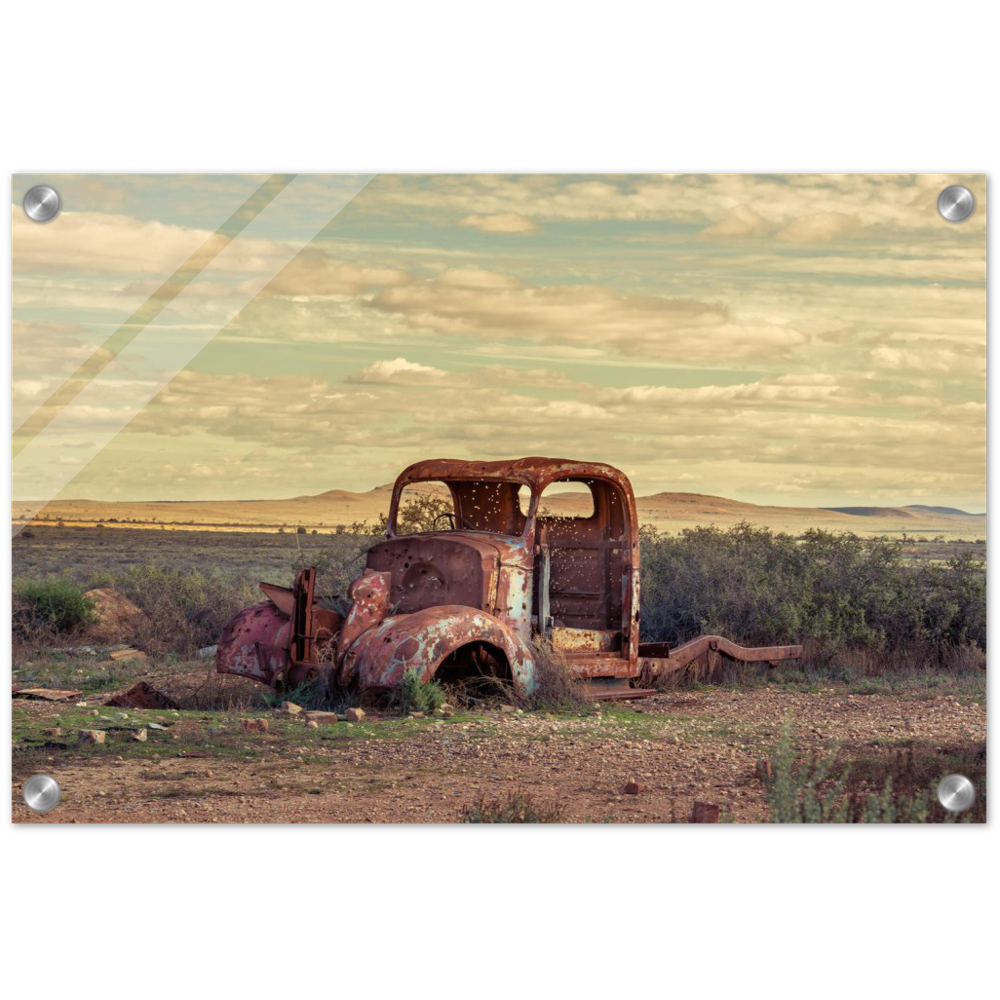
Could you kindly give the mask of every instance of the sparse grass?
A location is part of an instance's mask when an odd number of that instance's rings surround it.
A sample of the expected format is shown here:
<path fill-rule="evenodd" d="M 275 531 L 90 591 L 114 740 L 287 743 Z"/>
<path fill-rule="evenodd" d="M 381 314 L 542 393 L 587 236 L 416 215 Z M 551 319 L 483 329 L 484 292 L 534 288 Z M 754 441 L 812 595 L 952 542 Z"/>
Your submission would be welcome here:
<path fill-rule="evenodd" d="M 461 819 L 463 823 L 478 824 L 498 823 L 504 824 L 561 823 L 565 821 L 565 808 L 556 803 L 541 803 L 529 793 L 515 792 L 495 799 L 481 798 L 463 810 Z"/>
<path fill-rule="evenodd" d="M 809 755 L 799 760 L 791 738 L 790 726 L 786 724 L 769 760 L 771 774 L 762 777 L 767 788 L 770 820 L 775 823 L 885 823 L 986 822 L 985 745 L 980 748 L 969 746 L 951 752 L 947 748 L 918 746 L 911 742 L 891 755 L 868 755 L 844 761 L 836 750 L 820 758 Z M 977 787 L 977 800 L 968 812 L 959 815 L 948 813 L 936 800 L 936 784 L 949 773 L 963 773 Z"/>

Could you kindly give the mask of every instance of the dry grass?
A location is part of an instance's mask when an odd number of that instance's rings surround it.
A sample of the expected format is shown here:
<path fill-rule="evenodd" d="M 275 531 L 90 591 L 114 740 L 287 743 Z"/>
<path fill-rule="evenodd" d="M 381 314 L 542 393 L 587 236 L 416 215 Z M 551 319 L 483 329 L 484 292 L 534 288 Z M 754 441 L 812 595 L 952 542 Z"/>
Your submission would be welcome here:
<path fill-rule="evenodd" d="M 541 638 L 534 638 L 530 647 L 535 666 L 536 687 L 529 699 L 530 708 L 563 710 L 578 708 L 588 703 L 580 684 L 573 679 L 567 660 L 549 641 Z"/>
<path fill-rule="evenodd" d="M 537 800 L 529 793 L 513 792 L 501 797 L 489 800 L 482 797 L 462 812 L 462 822 L 473 824 L 514 824 L 559 823 L 565 822 L 565 809 L 557 803 L 544 803 Z"/>

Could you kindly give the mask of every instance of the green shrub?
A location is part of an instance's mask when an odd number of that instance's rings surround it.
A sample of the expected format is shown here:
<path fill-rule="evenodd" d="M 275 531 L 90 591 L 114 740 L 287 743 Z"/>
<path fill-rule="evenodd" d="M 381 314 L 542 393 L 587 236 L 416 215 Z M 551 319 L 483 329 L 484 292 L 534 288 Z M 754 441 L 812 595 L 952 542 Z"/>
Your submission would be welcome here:
<path fill-rule="evenodd" d="M 417 711 L 427 714 L 432 713 L 447 702 L 446 690 L 435 680 L 423 681 L 418 670 L 412 668 L 405 675 L 394 693 L 394 701 L 402 714 Z"/>
<path fill-rule="evenodd" d="M 14 582 L 14 624 L 16 629 L 22 632 L 29 629 L 44 628 L 59 632 L 68 632 L 96 620 L 94 600 L 84 597 L 84 588 L 63 577 L 38 580 L 18 580 Z"/>
<path fill-rule="evenodd" d="M 645 527 L 641 533 L 642 582 L 641 611 L 642 640 L 680 643 L 702 632 L 722 634 L 745 643 L 762 645 L 807 642 L 813 655 L 827 662 L 865 649 L 882 655 L 881 668 L 897 666 L 917 648 L 939 666 L 950 667 L 957 661 L 953 650 L 971 645 L 986 649 L 985 566 L 967 551 L 941 565 L 908 563 L 901 542 L 883 538 L 863 539 L 851 534 L 812 529 L 799 538 L 742 523 L 727 530 L 699 527 L 672 537 Z"/>

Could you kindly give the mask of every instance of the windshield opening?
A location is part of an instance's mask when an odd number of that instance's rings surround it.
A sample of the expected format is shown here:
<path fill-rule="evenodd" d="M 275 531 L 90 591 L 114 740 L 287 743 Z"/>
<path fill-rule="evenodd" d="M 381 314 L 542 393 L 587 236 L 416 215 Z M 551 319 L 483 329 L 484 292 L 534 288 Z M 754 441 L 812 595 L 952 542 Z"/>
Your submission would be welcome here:
<path fill-rule="evenodd" d="M 407 484 L 401 491 L 392 528 L 393 534 L 398 535 L 454 530 L 479 531 L 514 536 L 522 535 L 526 522 L 526 516 L 519 503 L 518 492 L 522 485 L 516 482 L 487 480 L 473 481 L 452 480 L 423 482 Z"/>

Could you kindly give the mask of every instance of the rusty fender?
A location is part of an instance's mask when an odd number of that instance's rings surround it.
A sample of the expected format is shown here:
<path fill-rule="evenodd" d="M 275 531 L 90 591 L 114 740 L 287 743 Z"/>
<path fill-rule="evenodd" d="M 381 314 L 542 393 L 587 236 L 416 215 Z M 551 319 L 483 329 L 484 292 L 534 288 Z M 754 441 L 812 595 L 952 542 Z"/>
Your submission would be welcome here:
<path fill-rule="evenodd" d="M 284 676 L 289 664 L 288 649 L 290 640 L 291 622 L 270 599 L 246 608 L 237 614 L 225 627 L 219 641 L 216 657 L 217 672 L 243 675 L 273 686 Z"/>
<path fill-rule="evenodd" d="M 510 664 L 515 688 L 519 694 L 530 695 L 535 687 L 534 662 L 529 648 L 515 632 L 491 614 L 462 605 L 444 605 L 406 614 L 389 617 L 359 637 L 346 653 L 343 676 L 351 677 L 360 689 L 385 689 L 397 686 L 409 670 L 417 669 L 423 680 L 430 680 L 444 659 L 462 647 L 475 642 L 487 642 L 502 651 Z"/>

